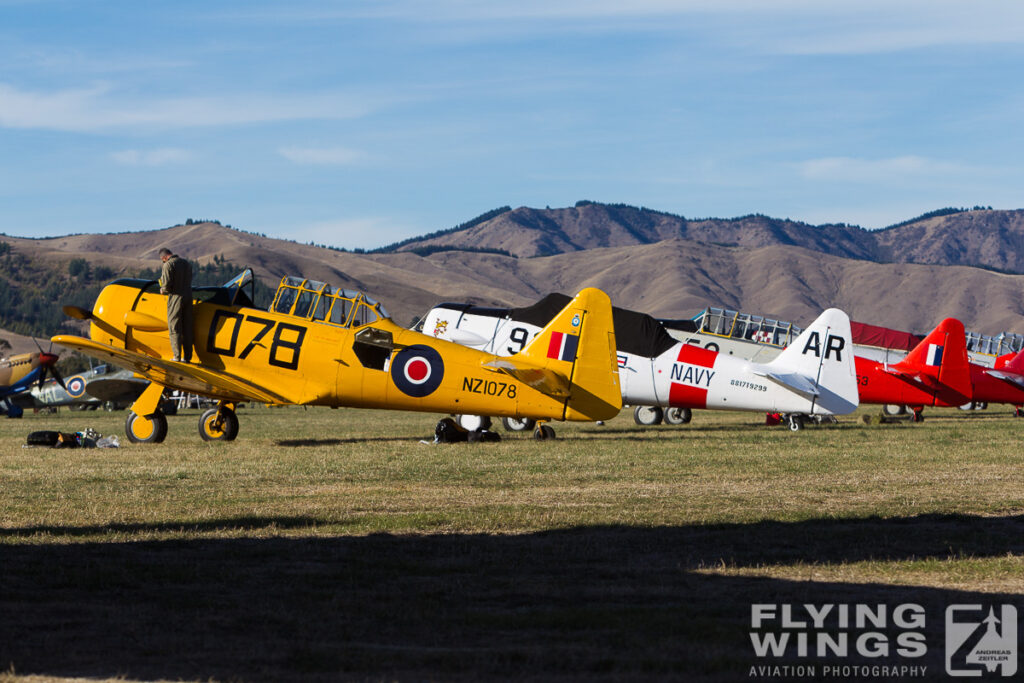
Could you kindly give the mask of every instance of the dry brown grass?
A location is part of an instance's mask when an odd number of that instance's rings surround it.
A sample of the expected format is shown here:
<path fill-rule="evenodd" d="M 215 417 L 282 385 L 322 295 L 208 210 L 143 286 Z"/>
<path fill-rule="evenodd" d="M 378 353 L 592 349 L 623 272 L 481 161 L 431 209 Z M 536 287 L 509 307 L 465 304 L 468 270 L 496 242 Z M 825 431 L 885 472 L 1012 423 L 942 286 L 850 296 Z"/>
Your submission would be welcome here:
<path fill-rule="evenodd" d="M 937 626 L 947 604 L 991 600 L 1020 603 L 1024 556 L 1024 471 L 1017 433 L 1024 425 L 1002 412 L 931 411 L 924 425 L 863 426 L 853 417 L 799 434 L 763 427 L 756 415 L 699 413 L 688 427 L 637 428 L 626 414 L 605 425 L 556 425 L 560 439 L 543 443 L 513 436 L 496 444 L 432 446 L 418 443 L 432 434 L 433 416 L 348 410 L 254 409 L 241 413 L 241 438 L 232 444 L 203 444 L 196 433 L 196 414 L 173 418 L 166 444 L 106 451 L 22 449 L 25 436 L 32 429 L 94 427 L 104 433 L 121 433 L 124 414 L 71 413 L 0 421 L 0 568 L 0 667 L 35 675 L 214 680 L 391 680 L 745 678 L 753 659 L 746 631 L 752 602 L 920 602 Z M 941 649 L 936 645 L 927 661 L 941 671 Z"/>

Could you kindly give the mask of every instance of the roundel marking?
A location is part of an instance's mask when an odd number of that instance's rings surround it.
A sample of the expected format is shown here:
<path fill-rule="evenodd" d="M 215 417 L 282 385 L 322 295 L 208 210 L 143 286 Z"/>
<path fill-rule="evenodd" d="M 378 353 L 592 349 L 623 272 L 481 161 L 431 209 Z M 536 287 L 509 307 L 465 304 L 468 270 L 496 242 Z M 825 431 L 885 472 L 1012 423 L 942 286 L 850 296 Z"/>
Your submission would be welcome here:
<path fill-rule="evenodd" d="M 439 353 L 433 348 L 423 345 L 412 345 L 401 350 L 396 354 L 391 364 L 390 373 L 393 381 L 400 391 L 409 396 L 420 398 L 428 396 L 440 386 L 444 373 L 444 363 Z"/>
<path fill-rule="evenodd" d="M 67 393 L 73 398 L 77 398 L 81 396 L 85 393 L 85 380 L 80 376 L 75 376 L 66 381 Z"/>

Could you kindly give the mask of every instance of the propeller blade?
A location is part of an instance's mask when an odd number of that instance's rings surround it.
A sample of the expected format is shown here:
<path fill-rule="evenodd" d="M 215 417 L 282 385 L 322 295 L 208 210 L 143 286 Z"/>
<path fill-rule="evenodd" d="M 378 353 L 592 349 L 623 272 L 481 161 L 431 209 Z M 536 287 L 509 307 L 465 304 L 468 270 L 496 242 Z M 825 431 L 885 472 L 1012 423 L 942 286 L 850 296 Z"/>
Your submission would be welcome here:
<path fill-rule="evenodd" d="M 49 370 L 53 377 L 65 392 L 69 391 L 66 384 L 59 372 L 57 371 L 56 366 L 52 366 Z"/>
<path fill-rule="evenodd" d="M 71 318 L 82 320 L 88 320 L 93 318 L 92 312 L 75 306 L 63 306 L 62 311 Z"/>
<path fill-rule="evenodd" d="M 59 355 L 43 352 L 40 348 L 39 358 L 39 362 L 41 369 L 38 385 L 41 389 L 46 378 L 47 372 L 56 378 L 58 375 L 55 366 L 59 358 Z"/>

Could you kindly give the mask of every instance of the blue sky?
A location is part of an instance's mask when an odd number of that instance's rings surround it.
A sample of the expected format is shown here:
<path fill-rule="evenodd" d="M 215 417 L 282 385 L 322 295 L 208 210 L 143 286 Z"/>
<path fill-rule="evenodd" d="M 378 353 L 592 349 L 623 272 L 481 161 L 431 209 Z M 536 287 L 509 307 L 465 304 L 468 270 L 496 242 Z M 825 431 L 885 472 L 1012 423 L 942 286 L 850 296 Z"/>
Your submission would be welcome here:
<path fill-rule="evenodd" d="M 499 206 L 567 207 L 582 199 L 639 205 L 692 217 L 729 217 L 758 212 L 781 218 L 882 227 L 940 207 L 984 205 L 1007 209 L 1024 207 L 1024 2 L 730 0 L 609 2 L 605 0 L 259 2 L 136 2 L 0 0 L 0 232 L 22 236 L 156 229 L 194 218 L 211 218 L 253 232 L 350 248 L 371 247 L 455 225 Z"/>

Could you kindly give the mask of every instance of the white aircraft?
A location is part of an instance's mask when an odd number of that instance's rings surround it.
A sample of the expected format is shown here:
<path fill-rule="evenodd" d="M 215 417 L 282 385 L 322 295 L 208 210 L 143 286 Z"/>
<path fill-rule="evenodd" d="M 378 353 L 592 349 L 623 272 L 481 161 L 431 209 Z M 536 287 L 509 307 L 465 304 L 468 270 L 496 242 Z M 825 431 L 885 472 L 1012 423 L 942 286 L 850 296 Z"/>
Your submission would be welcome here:
<path fill-rule="evenodd" d="M 858 407 L 859 399 L 849 317 L 839 309 L 827 309 L 771 362 L 759 363 L 674 340 L 653 317 L 614 307 L 613 314 L 623 403 L 637 406 L 634 415 L 639 424 L 660 422 L 662 410 L 666 422 L 677 424 L 689 421 L 692 409 L 734 410 L 783 413 L 792 431 L 801 430 L 808 416 L 819 422 L 824 417 L 850 413 Z M 569 297 L 553 293 L 532 306 L 515 309 L 486 308 L 467 304 L 443 303 L 430 310 L 417 327 L 425 334 L 500 355 L 511 355 L 520 351 L 565 304 Z M 505 427 L 511 430 L 531 429 L 529 422 L 504 419 Z M 466 428 L 475 428 L 483 418 L 460 416 L 460 421 Z"/>

